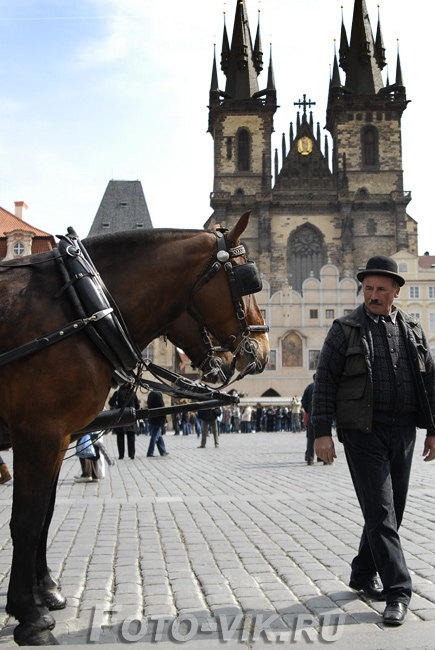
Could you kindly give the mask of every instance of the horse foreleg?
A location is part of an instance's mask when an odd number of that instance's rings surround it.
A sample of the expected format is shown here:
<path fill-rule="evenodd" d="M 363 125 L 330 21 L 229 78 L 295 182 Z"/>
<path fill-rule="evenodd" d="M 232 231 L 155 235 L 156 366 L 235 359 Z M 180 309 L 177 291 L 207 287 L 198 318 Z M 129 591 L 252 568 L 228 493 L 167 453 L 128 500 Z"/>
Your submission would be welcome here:
<path fill-rule="evenodd" d="M 58 479 L 57 475 L 52 491 L 50 502 L 46 517 L 37 552 L 36 563 L 36 570 L 37 582 L 40 596 L 50 611 L 57 610 L 65 608 L 67 600 L 59 590 L 57 581 L 52 576 L 50 570 L 47 565 L 47 543 L 48 533 L 53 514 L 56 497 L 56 492 Z"/>
<path fill-rule="evenodd" d="M 19 624 L 14 631 L 14 639 L 20 645 L 52 645 L 58 643 L 50 631 L 54 628 L 55 622 L 40 594 L 37 579 L 37 559 L 43 533 L 52 500 L 52 495 L 59 469 L 59 450 L 54 450 L 57 441 L 48 439 L 39 447 L 32 445 L 31 449 L 22 444 L 16 444 L 14 450 L 14 487 L 12 513 L 10 527 L 13 545 L 13 554 L 10 581 L 8 591 L 6 611 L 18 620 Z"/>

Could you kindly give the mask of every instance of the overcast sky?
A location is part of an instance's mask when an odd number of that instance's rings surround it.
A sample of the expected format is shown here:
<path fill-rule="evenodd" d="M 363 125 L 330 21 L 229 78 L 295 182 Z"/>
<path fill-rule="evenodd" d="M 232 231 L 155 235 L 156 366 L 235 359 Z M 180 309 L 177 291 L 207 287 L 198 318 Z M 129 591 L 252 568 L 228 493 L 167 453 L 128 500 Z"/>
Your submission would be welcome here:
<path fill-rule="evenodd" d="M 83 238 L 87 234 L 109 180 L 141 180 L 154 227 L 201 227 L 210 214 L 209 200 L 213 179 L 213 140 L 207 132 L 207 109 L 214 41 L 220 61 L 224 10 L 231 39 L 236 0 L 18 0 L 0 0 L 0 205 L 13 213 L 15 199 L 28 203 L 27 221 L 53 234 L 62 234 L 72 224 Z M 328 86 L 335 37 L 339 45 L 342 4 L 349 37 L 355 0 L 246 0 L 253 39 L 260 9 L 265 68 L 259 79 L 260 88 L 266 87 L 269 41 L 272 45 L 279 108 L 275 120 L 274 146 L 281 152 L 281 133 L 288 134 L 290 121 L 295 121 L 296 110 L 293 105 L 304 93 L 316 103 L 313 119 L 324 127 Z M 419 250 L 435 253 L 435 223 L 431 201 L 433 183 L 432 168 L 435 141 L 431 109 L 434 101 L 432 24 L 428 0 L 380 0 L 381 19 L 391 81 L 395 80 L 398 37 L 404 82 L 411 102 L 402 117 L 404 188 L 412 192 L 409 214 L 419 222 Z M 374 33 L 377 25 L 378 0 L 366 0 Z M 224 89 L 225 78 L 219 69 L 219 86 Z"/>

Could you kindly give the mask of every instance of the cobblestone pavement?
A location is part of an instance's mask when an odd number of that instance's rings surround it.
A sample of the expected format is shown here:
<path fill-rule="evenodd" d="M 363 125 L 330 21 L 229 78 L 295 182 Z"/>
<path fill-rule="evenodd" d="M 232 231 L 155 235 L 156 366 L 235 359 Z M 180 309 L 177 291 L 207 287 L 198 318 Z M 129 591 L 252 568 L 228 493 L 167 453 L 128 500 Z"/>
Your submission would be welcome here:
<path fill-rule="evenodd" d="M 138 641 L 158 647 L 219 647 L 226 640 L 226 648 L 297 644 L 316 648 L 333 641 L 333 648 L 435 648 L 435 464 L 422 462 L 423 434 L 419 431 L 408 503 L 400 534 L 415 588 L 407 620 L 400 629 L 384 628 L 380 614 L 385 604 L 364 600 L 347 586 L 351 560 L 358 545 L 362 519 L 351 484 L 341 445 L 337 445 L 339 457 L 333 466 L 304 464 L 305 434 L 284 433 L 222 434 L 219 448 L 214 448 L 210 437 L 206 449 L 199 449 L 197 436 L 166 436 L 168 457 L 145 458 L 149 438 L 137 436 L 137 459 L 117 461 L 115 466 L 106 469 L 106 479 L 91 483 L 74 483 L 80 464 L 75 458 L 64 461 L 50 536 L 49 563 L 68 600 L 67 608 L 56 613 L 55 635 L 61 644 L 114 644 Z M 14 622 L 4 610 L 11 557 L 9 522 L 12 485 L 0 486 L 0 646 L 11 645 Z M 115 436 L 106 435 L 103 443 L 115 455 Z M 12 464 L 10 451 L 5 453 L 5 462 Z"/>

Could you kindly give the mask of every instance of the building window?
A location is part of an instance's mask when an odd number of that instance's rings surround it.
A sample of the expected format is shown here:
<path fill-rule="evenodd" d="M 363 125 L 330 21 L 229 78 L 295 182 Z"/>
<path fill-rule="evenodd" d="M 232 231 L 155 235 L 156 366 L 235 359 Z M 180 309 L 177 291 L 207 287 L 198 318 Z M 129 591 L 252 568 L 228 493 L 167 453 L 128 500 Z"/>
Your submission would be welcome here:
<path fill-rule="evenodd" d="M 13 249 L 14 255 L 20 256 L 23 255 L 25 248 L 22 242 L 17 242 L 16 244 L 15 242 Z"/>
<path fill-rule="evenodd" d="M 429 322 L 429 331 L 435 331 L 435 312 L 429 312 L 428 316 Z"/>
<path fill-rule="evenodd" d="M 288 272 L 291 279 L 291 284 L 296 291 L 301 292 L 303 281 L 310 277 L 319 278 L 321 268 L 326 262 L 326 248 L 324 242 L 324 238 L 320 230 L 310 224 L 304 224 L 291 233 L 287 245 Z"/>
<path fill-rule="evenodd" d="M 226 142 L 226 156 L 229 161 L 232 157 L 232 137 L 227 137 Z"/>
<path fill-rule="evenodd" d="M 435 286 L 429 286 L 428 289 L 428 298 L 431 299 L 435 299 Z"/>
<path fill-rule="evenodd" d="M 369 126 L 364 129 L 362 133 L 363 159 L 365 165 L 369 166 L 373 166 L 378 164 L 378 135 L 376 127 Z"/>
<path fill-rule="evenodd" d="M 309 358 L 308 369 L 311 370 L 316 370 L 319 356 L 320 354 L 320 350 L 309 350 Z"/>
<path fill-rule="evenodd" d="M 351 314 L 354 310 L 352 309 L 344 309 L 343 314 L 343 315 L 347 315 Z"/>
<path fill-rule="evenodd" d="M 329 319 L 333 319 L 334 317 L 334 309 L 326 309 L 325 316 Z"/>
<path fill-rule="evenodd" d="M 287 333 L 287 334 L 282 341 L 282 366 L 287 367 L 302 367 L 303 363 L 302 350 L 302 340 L 299 334 L 293 331 L 292 331 Z"/>
<path fill-rule="evenodd" d="M 276 349 L 271 349 L 270 351 L 268 364 L 266 366 L 265 370 L 268 370 L 275 371 L 277 368 L 276 362 L 277 358 L 277 353 Z"/>
<path fill-rule="evenodd" d="M 421 313 L 419 312 L 410 312 L 409 315 L 419 321 L 421 320 Z"/>
<path fill-rule="evenodd" d="M 405 262 L 400 262 L 398 265 L 398 271 L 404 273 L 408 272 L 408 264 Z"/>
<path fill-rule="evenodd" d="M 435 348 L 430 348 L 431 353 L 434 360 L 435 362 Z"/>
<path fill-rule="evenodd" d="M 238 171 L 250 171 L 250 136 L 248 130 L 244 129 L 241 129 L 238 134 Z"/>
<path fill-rule="evenodd" d="M 266 320 L 266 309 L 260 309 L 260 312 L 262 317 L 265 322 Z"/>
<path fill-rule="evenodd" d="M 420 288 L 421 287 L 413 285 L 415 286 L 409 286 L 408 289 L 408 298 L 411 299 L 419 299 L 420 297 Z"/>
<path fill-rule="evenodd" d="M 316 309 L 310 309 L 309 311 L 310 319 L 317 319 L 318 317 L 318 310 Z"/>

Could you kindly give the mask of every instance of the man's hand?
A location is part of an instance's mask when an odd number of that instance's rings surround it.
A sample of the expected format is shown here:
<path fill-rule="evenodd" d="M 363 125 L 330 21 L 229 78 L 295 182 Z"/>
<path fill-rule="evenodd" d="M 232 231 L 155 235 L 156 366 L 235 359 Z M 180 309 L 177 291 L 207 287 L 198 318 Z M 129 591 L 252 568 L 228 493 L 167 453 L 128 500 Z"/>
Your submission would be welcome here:
<path fill-rule="evenodd" d="M 431 461 L 435 459 L 435 435 L 431 435 L 426 437 L 423 451 L 424 461 Z"/>
<path fill-rule="evenodd" d="M 322 436 L 316 439 L 315 440 L 315 455 L 328 464 L 332 464 L 336 456 L 334 443 L 331 436 L 327 435 L 328 436 Z M 433 452 L 435 458 L 435 435 L 434 438 L 434 443 Z"/>

